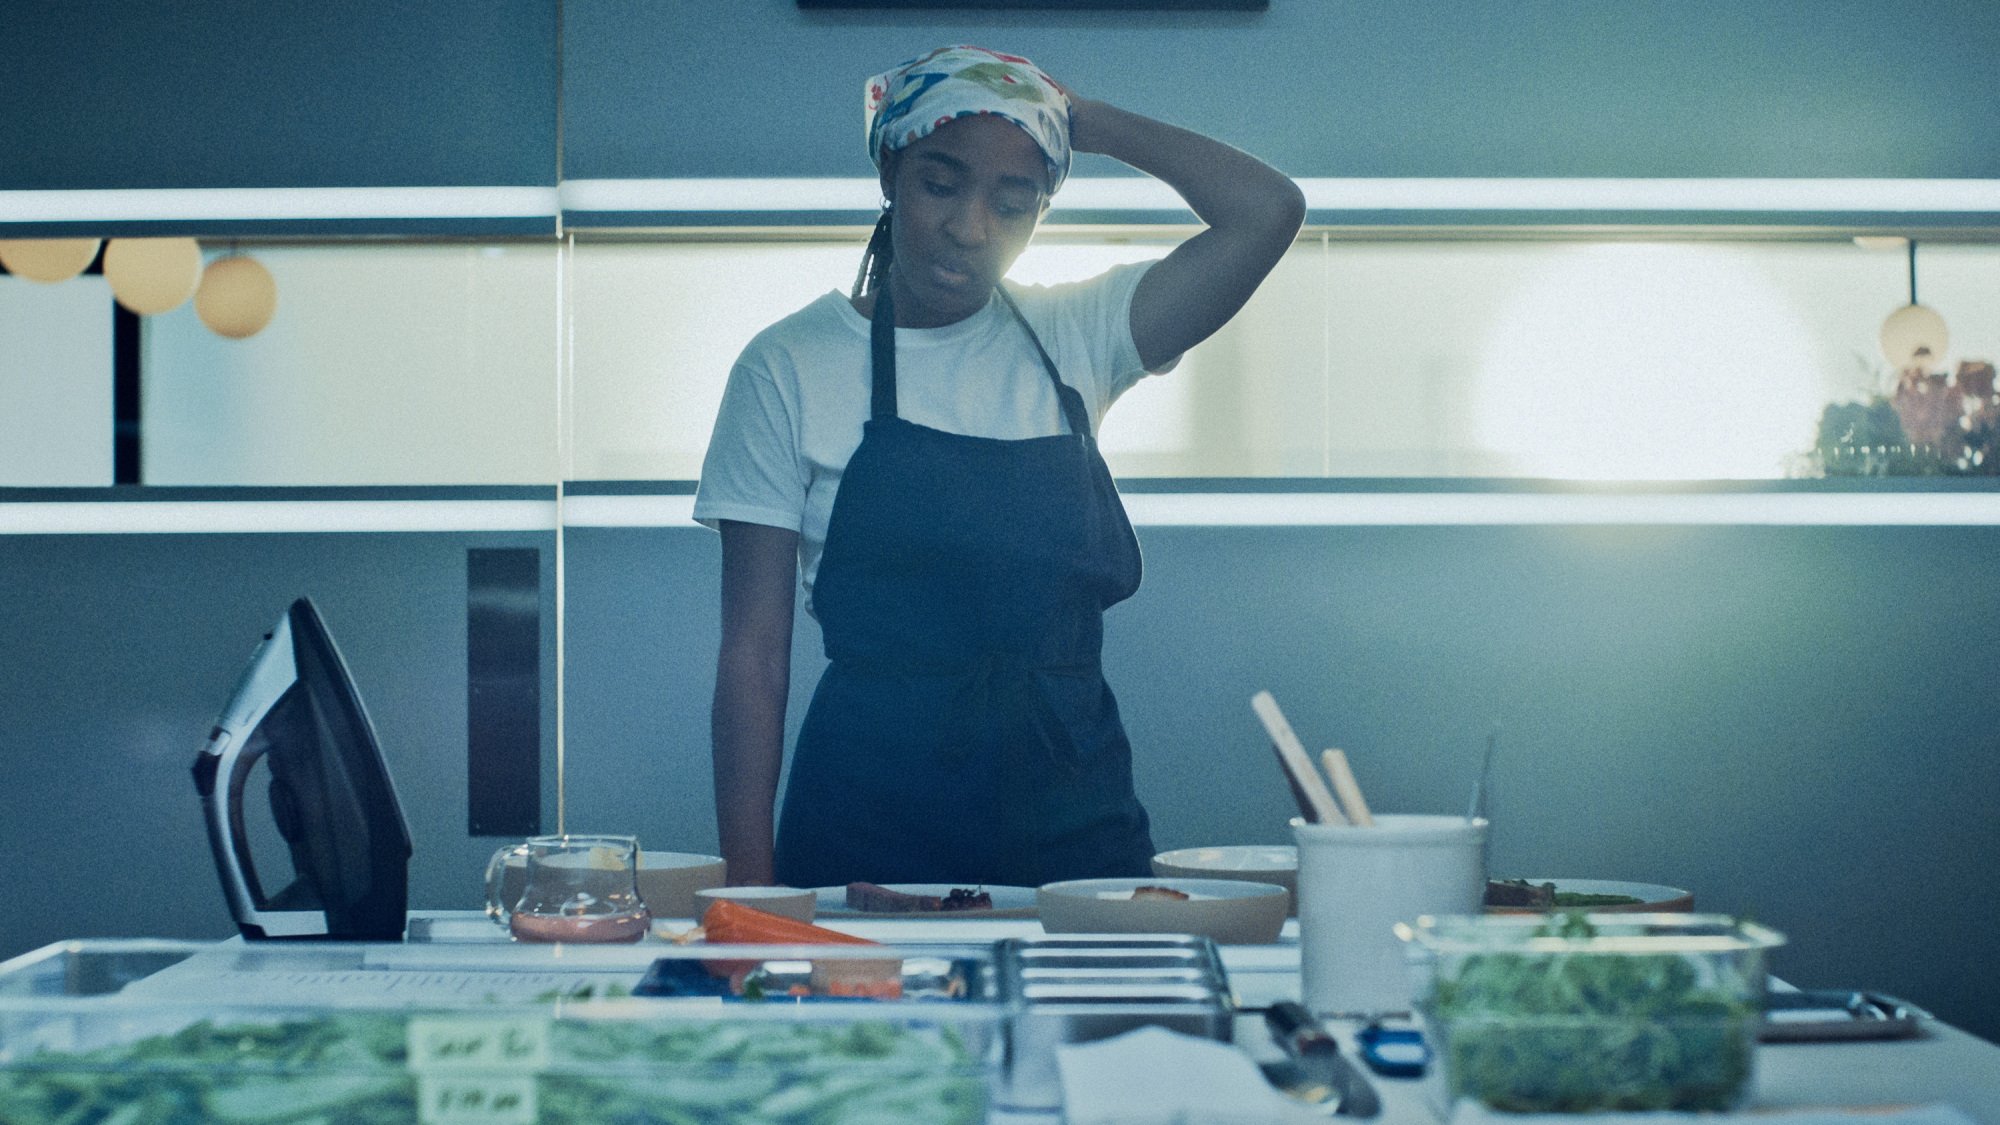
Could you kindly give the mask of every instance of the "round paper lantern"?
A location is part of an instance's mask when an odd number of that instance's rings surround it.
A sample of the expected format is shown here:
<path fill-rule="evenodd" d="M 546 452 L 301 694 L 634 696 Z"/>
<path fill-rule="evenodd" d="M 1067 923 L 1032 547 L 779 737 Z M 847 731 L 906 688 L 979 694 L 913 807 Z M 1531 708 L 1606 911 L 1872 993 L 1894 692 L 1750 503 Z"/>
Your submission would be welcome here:
<path fill-rule="evenodd" d="M 95 259 L 102 240 L 94 238 L 70 239 L 0 240 L 0 262 L 10 274 L 34 281 L 49 283 L 65 281 L 78 275 Z"/>
<path fill-rule="evenodd" d="M 194 298 L 195 310 L 202 322 L 215 332 L 226 337 L 240 339 L 253 335 L 268 324 L 276 308 L 277 292 L 274 278 L 262 264 L 247 256 L 231 255 L 217 259 L 205 268 Z"/>
<path fill-rule="evenodd" d="M 1880 345 L 1883 356 L 1893 370 L 1900 371 L 1915 367 L 1927 372 L 1942 367 L 1950 337 L 1944 320 L 1934 309 L 1918 304 L 1908 304 L 1892 312 L 1883 324 L 1880 335 Z"/>
<path fill-rule="evenodd" d="M 148 315 L 166 312 L 185 302 L 195 291 L 201 272 L 201 257 L 198 245 L 193 238 L 120 238 L 111 240 L 105 250 L 104 272 L 118 303 L 134 313 Z"/>

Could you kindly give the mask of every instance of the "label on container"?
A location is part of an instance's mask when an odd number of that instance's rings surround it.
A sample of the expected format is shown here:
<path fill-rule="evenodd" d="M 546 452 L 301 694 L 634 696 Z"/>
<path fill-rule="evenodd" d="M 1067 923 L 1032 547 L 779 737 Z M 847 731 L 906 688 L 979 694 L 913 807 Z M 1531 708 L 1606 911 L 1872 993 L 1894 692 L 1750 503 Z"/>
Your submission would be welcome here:
<path fill-rule="evenodd" d="M 408 1069 L 428 1073 L 452 1071 L 496 1071 L 516 1074 L 537 1072 L 549 1064 L 549 1020 L 537 1018 L 412 1017 L 407 1024 Z"/>
<path fill-rule="evenodd" d="M 538 1118 L 536 1098 L 536 1078 L 532 1075 L 448 1071 L 441 1073 L 424 1073 L 417 1076 L 418 1125 L 534 1125 Z"/>
<path fill-rule="evenodd" d="M 408 1068 L 417 1074 L 418 1125 L 533 1125 L 537 1121 L 536 1074 L 550 1063 L 549 1021 L 541 1018 L 480 1018 L 452 1017 L 412 1017 L 406 1025 Z"/>

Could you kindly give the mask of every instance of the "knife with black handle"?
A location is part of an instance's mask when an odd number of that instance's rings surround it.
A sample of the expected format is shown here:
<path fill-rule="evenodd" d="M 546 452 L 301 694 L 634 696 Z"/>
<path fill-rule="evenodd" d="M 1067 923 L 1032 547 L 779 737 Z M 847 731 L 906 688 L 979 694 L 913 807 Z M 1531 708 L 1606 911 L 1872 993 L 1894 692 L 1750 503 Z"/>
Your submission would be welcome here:
<path fill-rule="evenodd" d="M 1363 1073 L 1342 1054 L 1332 1034 L 1300 1003 L 1279 1000 L 1266 1010 L 1266 1022 L 1275 1041 L 1316 1081 L 1323 1082 L 1338 1094 L 1337 1115 L 1371 1119 L 1381 1112 L 1378 1094 Z"/>

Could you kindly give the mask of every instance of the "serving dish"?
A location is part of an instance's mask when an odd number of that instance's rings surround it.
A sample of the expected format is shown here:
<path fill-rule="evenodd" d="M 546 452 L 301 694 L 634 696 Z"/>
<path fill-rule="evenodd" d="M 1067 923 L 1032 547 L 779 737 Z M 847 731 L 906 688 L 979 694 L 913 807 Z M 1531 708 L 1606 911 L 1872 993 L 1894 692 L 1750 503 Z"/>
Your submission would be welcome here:
<path fill-rule="evenodd" d="M 696 890 L 726 885 L 726 863 L 721 856 L 667 851 L 641 850 L 635 877 L 640 895 L 654 918 L 694 918 L 705 904 L 696 901 Z"/>
<path fill-rule="evenodd" d="M 954 889 L 971 889 L 986 892 L 994 905 L 989 909 L 911 912 L 863 911 L 847 906 L 846 886 L 814 888 L 817 917 L 846 919 L 903 917 L 930 920 L 950 920 L 1033 919 L 1038 913 L 1036 892 L 1033 888 L 979 884 L 900 884 L 883 884 L 887 889 L 910 895 L 940 897 L 948 896 Z"/>
<path fill-rule="evenodd" d="M 1176 878 L 1232 879 L 1280 885 L 1288 891 L 1287 914 L 1296 914 L 1297 848 L 1293 845 L 1231 845 L 1183 848 L 1162 852 L 1152 857 L 1151 865 L 1154 875 Z"/>
<path fill-rule="evenodd" d="M 779 886 L 752 885 L 703 888 L 695 892 L 695 899 L 698 904 L 698 918 L 706 914 L 708 907 L 718 900 L 730 901 L 801 922 L 814 922 L 817 910 L 817 898 L 813 891 Z"/>
<path fill-rule="evenodd" d="M 1620 896 L 1639 900 L 1631 903 L 1588 902 L 1570 906 L 1559 902 L 1551 909 L 1561 910 L 1580 909 L 1592 913 L 1654 913 L 1693 912 L 1694 896 L 1689 890 L 1658 884 L 1612 880 L 1530 877 L 1520 881 L 1536 886 L 1553 883 L 1557 895 L 1570 894 L 1590 896 Z M 1530 914 L 1547 913 L 1542 909 L 1520 906 L 1488 906 L 1484 909 L 1491 914 Z"/>
<path fill-rule="evenodd" d="M 1042 926 L 1048 933 L 1159 934 L 1190 934 L 1229 944 L 1266 944 L 1276 941 L 1283 927 L 1291 894 L 1281 885 L 1228 879 L 1192 879 L 1157 876 L 1150 878 L 1087 879 L 1046 884 L 1036 891 Z M 1182 894 L 1187 898 L 1134 897 L 1141 888 L 1158 888 Z"/>

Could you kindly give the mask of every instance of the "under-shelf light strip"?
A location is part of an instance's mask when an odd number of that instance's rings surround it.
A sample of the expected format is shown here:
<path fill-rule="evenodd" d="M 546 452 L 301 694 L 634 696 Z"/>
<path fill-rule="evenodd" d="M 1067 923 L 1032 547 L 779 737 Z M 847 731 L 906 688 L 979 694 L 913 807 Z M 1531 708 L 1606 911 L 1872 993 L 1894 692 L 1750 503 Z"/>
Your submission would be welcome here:
<path fill-rule="evenodd" d="M 1133 522 L 1141 526 L 1385 526 L 1574 525 L 2000 525 L 2000 493 L 1706 493 L 1633 495 L 1554 493 L 1439 492 L 1433 493 L 1160 493 L 1127 491 L 1122 498 Z M 692 496 L 576 496 L 568 497 L 567 527 L 634 527 L 686 525 L 692 521 Z"/>
<path fill-rule="evenodd" d="M 1134 523 L 1141 526 L 1799 525 L 2000 526 L 2000 493 L 1799 493 L 1795 492 L 1614 494 L 1473 492 L 1383 493 L 1126 493 L 1123 499 Z M 557 525 L 556 505 L 550 500 L 304 501 L 42 501 L 0 502 L 0 534 L 68 534 L 545 531 Z M 686 495 L 581 495 L 566 490 L 561 511 L 562 527 L 691 527 L 693 497 Z"/>
<path fill-rule="evenodd" d="M 551 529 L 555 520 L 555 506 L 548 500 L 265 500 L 261 501 L 41 501 L 0 502 L 0 534 L 149 533 L 245 533 L 534 531 Z"/>
<path fill-rule="evenodd" d="M 1631 211 L 2000 213 L 2000 180 L 1918 179 L 1305 178 L 1298 180 L 1311 211 Z M 558 191 L 567 212 L 645 213 L 706 212 L 846 212 L 874 210 L 881 203 L 878 182 L 865 178 L 689 178 L 681 179 L 566 180 Z M 1186 206 L 1166 184 L 1144 177 L 1087 177 L 1068 180 L 1050 210 L 1182 211 Z"/>
<path fill-rule="evenodd" d="M 206 188 L 174 189 L 31 190 L 0 191 L 0 223 L 196 221 L 241 221 L 494 218 L 554 217 L 559 203 L 556 187 Z"/>
<path fill-rule="evenodd" d="M 0 191 L 0 223 L 422 219 L 552 217 L 559 213 L 646 213 L 765 212 L 798 214 L 868 212 L 880 206 L 879 184 L 866 177 L 579 179 L 552 186 L 499 187 L 231 188 L 48 190 Z M 1860 213 L 2000 213 L 2000 179 L 1565 178 L 1301 178 L 1299 182 L 1313 211 L 1598 211 Z M 1052 203 L 1052 210 L 1182 212 L 1186 207 L 1167 185 L 1144 177 L 1073 177 Z"/>

